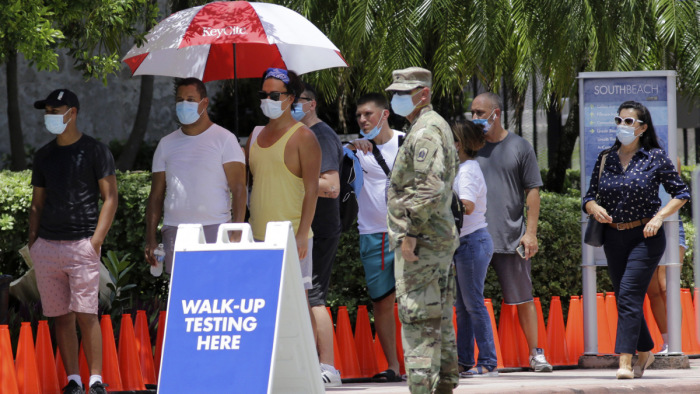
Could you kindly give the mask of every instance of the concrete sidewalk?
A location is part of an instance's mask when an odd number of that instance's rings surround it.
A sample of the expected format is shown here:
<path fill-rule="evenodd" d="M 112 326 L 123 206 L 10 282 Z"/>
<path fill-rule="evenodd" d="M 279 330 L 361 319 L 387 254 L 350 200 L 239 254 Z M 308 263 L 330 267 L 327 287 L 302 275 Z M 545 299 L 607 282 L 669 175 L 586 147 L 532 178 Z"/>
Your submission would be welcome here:
<path fill-rule="evenodd" d="M 520 372 L 502 373 L 497 377 L 491 378 L 464 378 L 460 380 L 460 386 L 453 392 L 458 393 L 593 393 L 661 393 L 665 394 L 676 393 L 700 393 L 700 359 L 690 359 L 690 369 L 676 370 L 647 370 L 642 379 L 624 380 L 616 380 L 615 375 L 616 369 L 576 369 L 556 370 L 551 373 Z M 338 388 L 326 388 L 327 393 L 379 394 L 390 393 L 408 393 L 408 386 L 404 383 L 347 383 Z"/>

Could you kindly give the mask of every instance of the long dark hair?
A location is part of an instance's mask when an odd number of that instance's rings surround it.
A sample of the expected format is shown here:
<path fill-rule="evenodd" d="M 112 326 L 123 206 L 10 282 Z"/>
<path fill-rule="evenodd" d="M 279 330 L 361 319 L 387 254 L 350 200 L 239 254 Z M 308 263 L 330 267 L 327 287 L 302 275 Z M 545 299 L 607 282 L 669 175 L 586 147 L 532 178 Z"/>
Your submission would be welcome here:
<path fill-rule="evenodd" d="M 624 101 L 619 107 L 617 113 L 620 114 L 621 110 L 626 109 L 634 109 L 638 118 L 647 128 L 640 137 L 640 144 L 644 149 L 649 150 L 655 148 L 662 149 L 658 140 L 649 110 L 641 103 L 634 101 Z M 619 149 L 621 145 L 621 143 L 617 138 L 612 147 L 606 150 L 605 153 Z"/>

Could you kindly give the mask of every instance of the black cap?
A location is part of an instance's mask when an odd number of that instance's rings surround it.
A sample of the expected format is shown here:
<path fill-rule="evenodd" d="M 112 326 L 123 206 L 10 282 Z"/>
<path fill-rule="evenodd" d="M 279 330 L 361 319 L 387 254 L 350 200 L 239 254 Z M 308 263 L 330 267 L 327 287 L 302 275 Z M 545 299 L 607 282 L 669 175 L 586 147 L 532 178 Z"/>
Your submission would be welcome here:
<path fill-rule="evenodd" d="M 79 101 L 76 95 L 71 91 L 67 89 L 57 89 L 50 93 L 46 99 L 37 101 L 33 104 L 36 109 L 45 109 L 46 105 L 49 105 L 53 107 L 58 107 L 63 105 L 67 105 L 69 107 L 75 107 L 79 110 L 80 108 Z"/>

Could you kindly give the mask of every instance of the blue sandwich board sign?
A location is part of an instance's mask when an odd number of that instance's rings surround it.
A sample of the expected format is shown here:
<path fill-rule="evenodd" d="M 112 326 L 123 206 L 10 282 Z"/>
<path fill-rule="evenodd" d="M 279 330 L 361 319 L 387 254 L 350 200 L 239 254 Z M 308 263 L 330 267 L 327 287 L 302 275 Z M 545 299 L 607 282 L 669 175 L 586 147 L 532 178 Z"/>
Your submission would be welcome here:
<path fill-rule="evenodd" d="M 264 393 L 306 393 L 323 392 L 321 380 L 293 233 L 289 222 L 268 224 L 265 242 L 253 242 L 248 224 L 222 224 L 215 244 L 205 244 L 201 225 L 181 225 L 178 230 L 170 289 L 158 392 L 166 393 L 197 392 Z M 243 230 L 243 242 L 228 242 L 228 233 L 235 230 Z"/>

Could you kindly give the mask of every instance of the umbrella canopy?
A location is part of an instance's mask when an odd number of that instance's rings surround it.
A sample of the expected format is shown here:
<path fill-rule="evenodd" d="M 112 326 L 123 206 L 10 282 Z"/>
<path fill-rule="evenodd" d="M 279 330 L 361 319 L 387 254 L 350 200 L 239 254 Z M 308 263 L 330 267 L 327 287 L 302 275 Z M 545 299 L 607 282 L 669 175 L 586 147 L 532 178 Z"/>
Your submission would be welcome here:
<path fill-rule="evenodd" d="M 215 2 L 177 12 L 162 21 L 147 34 L 145 44 L 141 47 L 134 46 L 123 59 L 134 75 L 160 75 L 184 78 L 195 77 L 205 82 L 214 80 L 261 77 L 263 72 L 270 67 L 286 68 L 300 74 L 333 67 L 348 67 L 338 49 L 316 26 L 296 12 L 280 5 L 265 3 L 251 3 L 244 1 Z"/>

